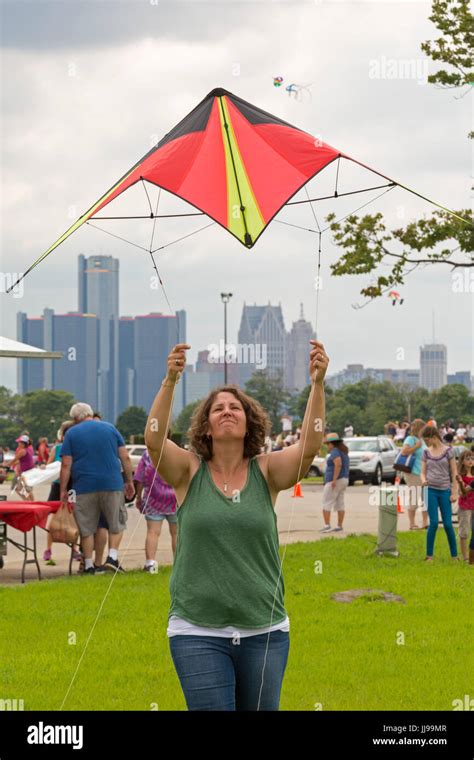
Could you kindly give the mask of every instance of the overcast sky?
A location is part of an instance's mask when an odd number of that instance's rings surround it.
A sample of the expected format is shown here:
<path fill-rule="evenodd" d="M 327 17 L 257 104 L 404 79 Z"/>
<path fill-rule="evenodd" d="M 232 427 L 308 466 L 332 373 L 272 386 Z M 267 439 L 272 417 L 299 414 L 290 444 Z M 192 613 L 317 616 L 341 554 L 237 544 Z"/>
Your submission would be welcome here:
<path fill-rule="evenodd" d="M 437 37 L 428 2 L 251 1 L 210 3 L 169 1 L 2 2 L 2 208 L 2 273 L 22 272 L 153 145 L 212 89 L 221 86 L 425 195 L 454 209 L 470 207 L 470 98 L 426 84 L 426 74 L 437 69 L 420 51 L 420 42 Z M 316 295 L 314 284 L 317 238 L 313 234 L 273 222 L 250 252 L 217 225 L 166 249 L 156 259 L 173 310 L 187 309 L 191 363 L 199 350 L 222 338 L 221 290 L 235 293 L 229 308 L 229 341 L 236 341 L 243 303 L 281 303 L 288 331 L 299 315 L 301 303 L 314 326 Z M 400 290 L 405 304 L 393 308 L 387 296 L 357 311 L 352 305 L 365 303 L 358 291 L 371 277 L 330 277 L 329 265 L 340 255 L 328 232 L 323 235 L 322 274 L 317 331 L 331 358 L 331 374 L 354 362 L 375 367 L 413 368 L 419 365 L 419 345 L 432 340 L 433 313 L 436 339 L 448 345 L 448 371 L 473 369 L 473 291 L 456 292 L 449 268 L 444 265 L 415 271 Z M 16 315 L 19 310 L 38 317 L 47 306 L 61 313 L 77 309 L 77 255 L 111 254 L 120 260 L 120 314 L 132 315 L 169 310 L 162 291 L 149 287 L 153 272 L 148 254 L 85 225 L 26 278 L 21 298 L 1 293 L 2 334 L 16 339 Z M 390 230 L 433 211 L 432 205 L 398 188 L 366 208 L 369 212 L 383 211 Z M 161 220 L 155 230 L 155 244 L 165 243 L 198 229 L 206 219 Z M 342 161 L 339 178 L 340 192 L 380 184 L 373 174 Z M 320 223 L 331 210 L 342 217 L 377 193 L 314 204 Z M 150 221 L 108 223 L 108 229 L 140 244 L 149 245 Z M 146 198 L 137 186 L 108 207 L 109 212 L 146 214 Z M 312 96 L 297 102 L 272 85 L 274 75 L 309 87 Z M 334 190 L 335 164 L 309 183 L 311 198 Z M 277 218 L 314 228 L 310 208 L 286 208 Z M 16 361 L 1 361 L 2 383 L 16 389 Z M 190 208 L 177 199 L 162 193 L 160 211 L 173 213 Z"/>

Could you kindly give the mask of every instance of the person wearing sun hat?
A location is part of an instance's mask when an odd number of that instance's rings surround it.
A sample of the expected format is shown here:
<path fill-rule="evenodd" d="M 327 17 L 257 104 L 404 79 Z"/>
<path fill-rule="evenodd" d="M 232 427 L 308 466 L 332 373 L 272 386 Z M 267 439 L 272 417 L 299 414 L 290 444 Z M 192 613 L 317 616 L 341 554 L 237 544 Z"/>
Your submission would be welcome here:
<path fill-rule="evenodd" d="M 23 498 L 29 501 L 33 501 L 33 493 L 31 488 L 27 487 L 22 479 L 22 475 L 27 471 L 33 469 L 35 465 L 34 461 L 33 448 L 28 434 L 23 433 L 16 439 L 17 447 L 14 458 L 10 463 L 10 468 L 13 469 L 16 477 L 16 482 L 12 487 L 12 491 L 14 490 Z"/>
<path fill-rule="evenodd" d="M 344 495 L 349 482 L 349 462 L 348 449 L 343 442 L 343 440 L 337 433 L 333 432 L 326 435 L 324 442 L 328 447 L 329 453 L 326 464 L 325 479 L 322 502 L 323 510 L 324 526 L 319 532 L 339 532 L 343 530 L 343 522 L 345 514 Z M 338 523 L 335 528 L 331 528 L 330 521 L 331 509 L 337 512 L 338 518 Z"/>

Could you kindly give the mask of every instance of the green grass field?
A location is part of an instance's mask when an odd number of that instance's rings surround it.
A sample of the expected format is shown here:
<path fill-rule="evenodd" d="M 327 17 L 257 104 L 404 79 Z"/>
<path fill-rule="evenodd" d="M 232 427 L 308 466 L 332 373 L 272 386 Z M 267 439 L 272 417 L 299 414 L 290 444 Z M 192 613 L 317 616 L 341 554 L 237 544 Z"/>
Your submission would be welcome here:
<path fill-rule="evenodd" d="M 423 563 L 425 532 L 399 534 L 399 559 L 375 557 L 375 537 L 367 535 L 288 545 L 283 567 L 287 608 L 291 623 L 289 660 L 284 681 L 280 710 L 314 710 L 317 703 L 325 710 L 452 710 L 452 701 L 472 692 L 474 653 L 471 645 L 474 566 L 451 561 L 444 532 L 438 531 L 435 563 Z M 155 576 L 136 571 L 115 578 L 63 708 L 67 710 L 185 710 L 185 704 L 169 651 L 166 629 L 170 567 L 162 567 Z M 112 576 L 76 577 L 0 589 L 2 645 L 0 675 L 1 699 L 23 699 L 25 710 L 59 710 L 68 689 Z M 403 596 L 406 605 L 363 598 L 351 603 L 339 603 L 331 599 L 332 592 L 371 587 Z M 322 573 L 314 573 L 316 561 L 322 562 Z M 77 644 L 68 643 L 75 635 Z"/>

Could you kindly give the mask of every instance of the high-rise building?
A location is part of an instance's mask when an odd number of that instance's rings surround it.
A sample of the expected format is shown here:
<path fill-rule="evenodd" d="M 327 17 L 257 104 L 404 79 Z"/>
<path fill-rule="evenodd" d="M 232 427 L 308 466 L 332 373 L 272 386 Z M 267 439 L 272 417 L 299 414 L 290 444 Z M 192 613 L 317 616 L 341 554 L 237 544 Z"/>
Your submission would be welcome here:
<path fill-rule="evenodd" d="M 119 260 L 109 256 L 91 256 L 87 258 L 81 254 L 78 261 L 79 269 L 78 275 L 79 313 L 96 314 L 99 321 L 99 367 L 98 390 L 98 405 L 105 419 L 114 423 L 117 417 L 118 405 L 119 353 Z"/>
<path fill-rule="evenodd" d="M 94 409 L 98 409 L 98 321 L 97 316 L 72 312 L 65 314 L 55 314 L 52 309 L 45 309 L 42 317 L 28 318 L 26 314 L 20 312 L 17 316 L 17 338 L 22 342 L 28 342 L 41 348 L 63 352 L 63 358 L 54 361 L 50 360 L 36 361 L 40 368 L 30 367 L 34 362 L 26 359 L 18 361 L 18 392 L 22 394 L 32 390 L 63 390 L 72 393 L 77 401 L 89 403 Z"/>
<path fill-rule="evenodd" d="M 273 306 L 269 302 L 267 306 L 248 306 L 244 303 L 238 336 L 239 364 L 239 377 L 240 385 L 244 386 L 254 372 L 265 369 L 270 377 L 280 376 L 284 385 L 286 380 L 286 335 L 281 305 Z"/>
<path fill-rule="evenodd" d="M 420 347 L 420 385 L 430 391 L 436 390 L 447 384 L 447 347 L 442 344 L 435 343 L 425 345 Z"/>
<path fill-rule="evenodd" d="M 392 370 L 391 373 L 390 382 L 397 384 L 401 384 L 407 386 L 411 389 L 414 389 L 420 386 L 420 369 L 401 369 L 399 370 Z"/>
<path fill-rule="evenodd" d="M 225 365 L 223 360 L 223 351 L 221 356 L 217 357 L 214 352 L 207 349 L 198 351 L 198 355 L 195 369 L 197 373 L 207 372 L 215 376 L 212 387 L 219 385 L 224 384 L 225 372 Z M 227 382 L 230 384 L 239 384 L 239 364 L 233 360 L 233 354 L 229 349 L 228 353 L 227 370 Z M 224 341 L 222 341 L 222 349 L 224 346 Z M 232 345 L 228 343 L 228 346 Z"/>
<path fill-rule="evenodd" d="M 349 364 L 346 368 L 335 374 L 327 377 L 326 384 L 334 390 L 341 388 L 346 385 L 357 383 L 367 379 L 370 379 L 377 383 L 388 382 L 395 384 L 402 384 L 411 388 L 415 388 L 419 386 L 419 370 L 415 369 L 407 369 L 393 370 L 389 368 L 366 368 L 361 364 Z"/>
<path fill-rule="evenodd" d="M 184 374 L 186 378 L 186 403 L 189 404 L 207 397 L 211 390 L 219 386 L 224 384 L 224 375 L 223 370 L 215 371 L 195 370 L 193 365 L 187 365 Z"/>
<path fill-rule="evenodd" d="M 309 371 L 309 353 L 311 349 L 310 340 L 316 338 L 311 325 L 304 317 L 302 302 L 300 305 L 300 316 L 298 320 L 293 323 L 291 331 L 287 334 L 286 345 L 286 388 L 291 394 L 301 392 L 310 382 Z"/>
<path fill-rule="evenodd" d="M 100 331 L 98 318 L 93 314 L 84 314 L 71 312 L 66 314 L 55 314 L 53 318 L 53 335 L 54 349 L 63 352 L 63 358 L 55 362 L 53 376 L 53 386 L 55 390 L 65 390 L 73 394 L 76 400 L 87 403 L 95 410 L 102 412 L 102 408 L 99 402 L 98 385 L 99 355 L 99 339 Z"/>
<path fill-rule="evenodd" d="M 472 387 L 472 381 L 470 371 L 466 370 L 467 371 L 458 371 L 452 374 L 448 374 L 447 378 L 448 384 L 459 384 L 464 385 L 471 393 Z"/>
<path fill-rule="evenodd" d="M 36 390 L 40 390 L 45 388 L 44 366 L 45 362 L 40 360 L 23 359 L 17 361 L 17 385 L 19 394 L 23 394 L 29 391 Z M 44 343 L 44 332 L 43 317 L 29 318 L 26 313 L 17 312 L 17 340 L 24 343 L 40 348 L 45 348 Z"/>
<path fill-rule="evenodd" d="M 165 356 L 176 343 L 186 343 L 186 312 L 182 310 L 175 313 L 177 317 L 171 317 L 172 322 L 161 322 L 159 327 L 151 322 L 136 321 L 140 320 L 160 317 L 165 320 L 170 318 L 160 314 L 153 314 L 142 317 L 122 316 L 119 320 L 119 390 L 118 415 L 132 405 L 143 406 L 152 393 L 159 389 L 151 383 L 150 388 L 140 375 L 147 361 L 146 353 L 147 349 L 146 340 L 146 335 L 150 334 L 152 340 L 161 336 L 158 341 L 162 341 L 164 325 L 168 331 L 166 342 L 172 342 Z M 185 378 L 183 374 L 174 393 L 173 416 L 178 415 L 184 406 L 185 388 Z M 151 346 L 156 345 L 152 343 L 147 347 L 150 354 L 149 359 L 152 364 L 156 357 Z M 166 371 L 166 358 L 163 365 L 162 359 L 159 369 L 162 380 Z M 138 355 L 140 359 L 140 367 L 136 365 Z M 141 346 L 137 351 L 137 338 Z M 144 405 L 145 410 L 149 409 Z"/>
<path fill-rule="evenodd" d="M 135 405 L 142 407 L 148 412 L 166 374 L 167 370 L 167 357 L 174 345 L 178 342 L 186 342 L 182 332 L 185 328 L 185 312 L 177 312 L 177 316 L 154 313 L 134 317 L 134 371 Z M 184 378 L 182 375 L 175 390 L 173 406 L 173 416 L 177 415 L 183 407 Z"/>
<path fill-rule="evenodd" d="M 129 316 L 124 316 L 119 318 L 119 380 L 118 415 L 131 406 L 135 405 L 135 366 L 134 368 L 135 321 L 133 317 Z"/>

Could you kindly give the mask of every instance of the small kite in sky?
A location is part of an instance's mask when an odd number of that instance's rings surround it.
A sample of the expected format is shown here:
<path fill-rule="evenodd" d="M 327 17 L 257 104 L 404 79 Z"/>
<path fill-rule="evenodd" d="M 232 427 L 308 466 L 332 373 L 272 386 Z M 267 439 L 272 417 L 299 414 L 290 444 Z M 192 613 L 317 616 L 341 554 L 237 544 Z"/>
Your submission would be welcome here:
<path fill-rule="evenodd" d="M 280 87 L 282 84 L 284 80 L 283 81 L 283 77 L 279 76 L 273 78 L 273 83 L 275 87 Z"/>
<path fill-rule="evenodd" d="M 300 85 L 295 83 L 291 83 L 285 88 L 288 93 L 289 97 L 292 97 L 296 100 L 300 101 L 303 99 L 303 95 L 306 94 L 311 101 L 312 98 L 310 90 L 311 84 L 307 85 Z"/>
<path fill-rule="evenodd" d="M 389 292 L 388 296 L 392 301 L 392 305 L 395 306 L 397 302 L 401 305 L 403 304 L 404 300 L 397 291 L 393 290 Z"/>

